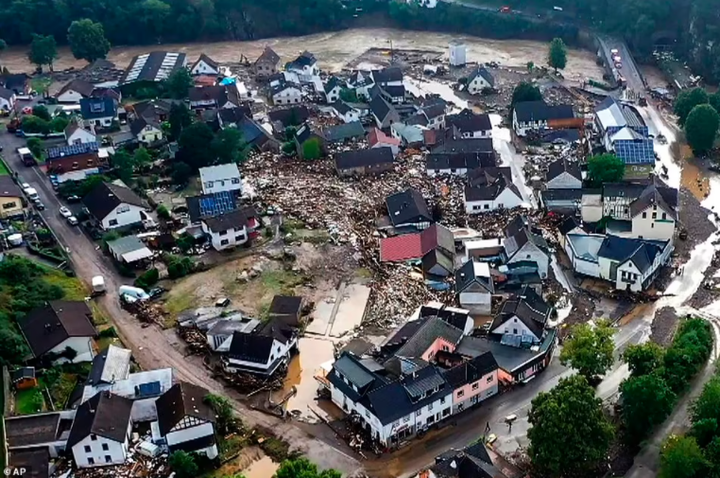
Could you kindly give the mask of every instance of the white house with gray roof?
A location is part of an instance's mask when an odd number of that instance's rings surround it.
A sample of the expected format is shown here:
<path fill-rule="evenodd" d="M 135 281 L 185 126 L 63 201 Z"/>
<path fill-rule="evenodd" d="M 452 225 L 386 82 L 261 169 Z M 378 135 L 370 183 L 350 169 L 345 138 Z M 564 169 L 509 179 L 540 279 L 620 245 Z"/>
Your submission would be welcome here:
<path fill-rule="evenodd" d="M 547 277 L 550 261 L 549 247 L 546 240 L 541 236 L 539 232 L 531 228 L 527 218 L 524 216 L 518 216 L 505 228 L 505 233 L 506 237 L 503 241 L 503 246 L 506 257 L 505 265 L 527 262 L 536 264 L 538 275 L 543 279 Z"/>
<path fill-rule="evenodd" d="M 474 314 L 479 314 L 483 315 L 491 313 L 492 305 L 492 296 L 494 292 L 494 285 L 490 270 L 489 264 L 485 262 L 476 262 L 469 259 L 456 273 L 456 292 L 460 305 Z"/>
<path fill-rule="evenodd" d="M 489 88 L 494 88 L 495 84 L 495 80 L 492 74 L 484 67 L 477 67 L 467 79 L 466 88 L 467 92 L 474 95 L 482 93 L 483 90 Z"/>
<path fill-rule="evenodd" d="M 237 164 L 233 163 L 224 164 L 200 168 L 199 171 L 203 194 L 209 194 L 227 191 L 237 191 L 239 194 L 242 193 L 242 185 L 241 176 Z"/>

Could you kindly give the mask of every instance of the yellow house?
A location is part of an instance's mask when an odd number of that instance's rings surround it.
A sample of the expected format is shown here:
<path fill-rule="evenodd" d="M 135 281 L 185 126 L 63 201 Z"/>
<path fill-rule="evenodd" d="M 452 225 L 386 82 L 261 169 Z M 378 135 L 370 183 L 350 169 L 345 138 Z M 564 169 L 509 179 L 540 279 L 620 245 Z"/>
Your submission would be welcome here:
<path fill-rule="evenodd" d="M 0 177 L 0 218 L 4 218 L 22 215 L 24 211 L 23 195 L 20 189 L 15 183 L 10 176 L 4 175 Z"/>

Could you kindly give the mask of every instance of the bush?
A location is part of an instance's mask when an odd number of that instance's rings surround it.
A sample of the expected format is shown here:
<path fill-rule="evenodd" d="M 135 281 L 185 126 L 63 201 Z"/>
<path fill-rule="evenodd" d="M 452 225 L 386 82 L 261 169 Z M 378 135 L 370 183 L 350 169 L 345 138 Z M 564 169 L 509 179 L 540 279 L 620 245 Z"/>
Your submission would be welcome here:
<path fill-rule="evenodd" d="M 155 268 L 151 268 L 139 276 L 134 282 L 135 286 L 146 290 L 154 286 L 158 282 L 159 278 L 159 271 Z"/>
<path fill-rule="evenodd" d="M 114 327 L 111 326 L 99 332 L 98 335 L 101 338 L 116 338 L 118 337 L 117 332 Z"/>
<path fill-rule="evenodd" d="M 171 218 L 171 214 L 167 207 L 162 204 L 160 204 L 157 208 L 157 214 L 159 218 L 167 220 Z"/>
<path fill-rule="evenodd" d="M 189 274 L 193 271 L 194 267 L 191 259 L 186 257 L 184 258 L 171 261 L 168 267 L 168 274 L 171 279 L 177 279 L 185 276 Z"/>

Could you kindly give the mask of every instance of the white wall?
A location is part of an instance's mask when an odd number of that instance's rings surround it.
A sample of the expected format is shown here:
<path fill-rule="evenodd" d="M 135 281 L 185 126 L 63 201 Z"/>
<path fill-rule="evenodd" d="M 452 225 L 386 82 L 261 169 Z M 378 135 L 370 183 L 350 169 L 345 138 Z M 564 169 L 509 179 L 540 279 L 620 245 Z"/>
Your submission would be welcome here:
<path fill-rule="evenodd" d="M 97 137 L 92 133 L 82 128 L 79 128 L 73 132 L 70 137 L 67 138 L 67 145 L 80 144 L 86 144 L 92 142 L 97 142 Z"/>
<path fill-rule="evenodd" d="M 15 104 L 15 96 L 14 94 L 8 99 L 0 97 L 0 110 L 4 110 L 8 111 L 12 110 Z"/>
<path fill-rule="evenodd" d="M 473 81 L 467 85 L 467 91 L 471 94 L 477 94 L 481 93 L 484 88 L 489 88 L 491 87 L 490 83 L 485 80 L 482 76 L 478 75 L 473 79 Z"/>
<path fill-rule="evenodd" d="M 209 194 L 221 192 L 226 191 L 242 191 L 242 184 L 240 176 L 235 177 L 230 177 L 218 180 L 209 181 L 205 181 L 202 185 L 203 194 Z"/>
<path fill-rule="evenodd" d="M 505 188 L 496 199 L 487 201 L 465 201 L 466 214 L 477 214 L 504 208 L 507 209 L 511 209 L 520 206 L 522 203 L 522 199 L 513 193 L 509 188 Z"/>
<path fill-rule="evenodd" d="M 341 87 L 339 86 L 335 86 L 331 91 L 326 93 L 326 99 L 328 103 L 332 103 L 338 100 L 340 96 Z"/>
<path fill-rule="evenodd" d="M 156 128 L 151 125 L 148 125 L 139 133 L 137 138 L 139 142 L 146 144 L 150 144 L 163 138 L 163 134 L 162 131 Z"/>
<path fill-rule="evenodd" d="M 527 242 L 508 262 L 508 264 L 523 261 L 531 261 L 537 263 L 538 267 L 538 272 L 542 278 L 546 278 L 548 273 L 549 261 L 549 256 L 536 246 L 530 242 Z"/>
<path fill-rule="evenodd" d="M 230 229 L 221 233 L 210 231 L 204 222 L 201 222 L 202 231 L 211 236 L 211 245 L 218 251 L 238 246 L 244 244 L 248 241 L 248 231 L 246 227 L 238 229 Z"/>
<path fill-rule="evenodd" d="M 207 422 L 200 425 L 169 432 L 166 436 L 166 441 L 168 446 L 172 446 L 184 443 L 195 439 L 214 435 L 214 428 L 212 422 Z M 213 446 L 198 450 L 198 452 L 205 453 L 209 458 L 214 459 L 217 455 L 217 447 L 213 445 Z"/>
<path fill-rule="evenodd" d="M 450 175 L 450 174 L 460 176 L 465 176 L 467 173 L 467 168 L 460 168 L 456 169 L 438 169 L 440 170 L 432 169 L 427 169 L 426 172 L 431 178 L 437 175 L 445 174 Z"/>
<path fill-rule="evenodd" d="M 653 210 L 652 205 L 632 218 L 632 237 L 656 240 L 672 240 L 675 232 L 675 222 L 673 218 L 660 208 Z M 655 213 L 655 218 L 652 217 Z"/>
<path fill-rule="evenodd" d="M 79 103 L 84 97 L 83 95 L 71 89 L 59 95 L 56 99 L 60 103 Z"/>
<path fill-rule="evenodd" d="M 563 172 L 562 174 L 549 181 L 548 180 L 546 185 L 547 189 L 580 189 L 582 186 L 582 181 L 576 178 L 567 172 Z"/>
<path fill-rule="evenodd" d="M 513 127 L 515 131 L 518 136 L 525 136 L 529 130 L 541 130 L 547 128 L 547 121 L 539 121 L 523 123 L 522 124 L 518 122 L 517 115 L 515 111 L 513 111 Z"/>
<path fill-rule="evenodd" d="M 121 464 L 125 463 L 127 455 L 127 440 L 123 443 L 117 442 L 98 435 L 96 435 L 96 440 L 92 440 L 89 435 L 71 448 L 76 465 L 80 468 L 85 468 L 99 466 L 105 466 Z M 90 446 L 90 452 L 86 452 L 86 446 Z M 107 450 L 103 450 L 103 445 L 107 445 Z M 111 457 L 109 461 L 105 460 L 107 456 Z M 93 459 L 94 463 L 90 463 L 89 459 Z"/>
<path fill-rule="evenodd" d="M 459 296 L 459 301 L 461 306 L 469 310 L 474 314 L 487 314 L 491 313 L 491 305 L 492 295 L 488 292 L 483 293 L 477 292 L 462 292 Z"/>
<path fill-rule="evenodd" d="M 302 94 L 300 90 L 295 88 L 288 88 L 284 90 L 277 93 L 273 96 L 273 103 L 277 105 L 286 104 L 293 104 L 300 103 L 302 98 Z"/>
<path fill-rule="evenodd" d="M 466 138 L 492 138 L 492 130 L 478 130 L 480 131 L 476 131 L 470 132 L 471 131 L 463 132 L 461 137 Z"/>
<path fill-rule="evenodd" d="M 203 61 L 201 60 L 194 67 L 191 72 L 192 75 L 209 74 L 218 74 L 218 71 L 214 68 L 211 67 Z"/>
<path fill-rule="evenodd" d="M 117 207 L 104 218 L 101 221 L 103 229 L 107 230 L 131 225 L 139 223 L 143 220 L 140 213 L 145 211 L 144 209 L 135 205 L 122 204 Z M 111 223 L 114 219 L 115 223 Z"/>
<path fill-rule="evenodd" d="M 359 112 L 353 109 L 349 111 L 344 115 L 337 113 L 337 116 L 342 119 L 345 123 L 349 123 L 359 121 Z"/>
<path fill-rule="evenodd" d="M 617 268 L 617 274 L 615 282 L 615 288 L 619 290 L 627 290 L 628 286 L 632 292 L 639 292 L 643 289 L 642 284 L 645 277 L 630 260 Z M 653 268 L 651 268 L 648 272 L 649 273 L 653 272 Z"/>
<path fill-rule="evenodd" d="M 77 356 L 71 361 L 74 363 L 88 362 L 92 360 L 94 356 L 93 345 L 93 339 L 89 337 L 69 337 L 57 346 L 50 350 L 50 352 L 59 354 L 65 351 L 68 346 L 77 352 Z M 67 360 L 63 358 L 56 360 L 57 363 L 67 362 Z"/>
<path fill-rule="evenodd" d="M 229 370 L 234 371 L 239 368 L 246 367 L 257 369 L 268 369 L 273 362 L 279 357 L 288 356 L 290 350 L 295 346 L 297 339 L 294 339 L 284 344 L 277 340 L 273 340 L 272 352 L 267 362 L 263 364 L 255 362 L 250 362 L 228 357 L 228 363 L 226 368 Z"/>
<path fill-rule="evenodd" d="M 508 337 L 519 337 L 524 342 L 539 342 L 541 338 L 536 336 L 521 320 L 515 316 L 503 324 L 495 328 L 491 333 L 502 335 Z"/>

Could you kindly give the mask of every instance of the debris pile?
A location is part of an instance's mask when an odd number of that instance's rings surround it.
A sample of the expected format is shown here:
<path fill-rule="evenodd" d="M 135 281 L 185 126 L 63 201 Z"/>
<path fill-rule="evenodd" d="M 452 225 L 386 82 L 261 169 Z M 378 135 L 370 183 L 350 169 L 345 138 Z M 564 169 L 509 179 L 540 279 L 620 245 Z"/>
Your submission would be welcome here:
<path fill-rule="evenodd" d="M 142 322 L 148 324 L 152 324 L 152 323 L 163 326 L 167 313 L 160 304 L 155 303 L 145 300 L 139 300 L 131 301 L 123 300 L 122 305 L 125 309 L 136 317 Z"/>
<path fill-rule="evenodd" d="M 193 354 L 203 354 L 208 352 L 209 346 L 205 334 L 196 327 L 178 327 L 178 333 L 183 340 L 187 343 L 189 351 Z"/>

